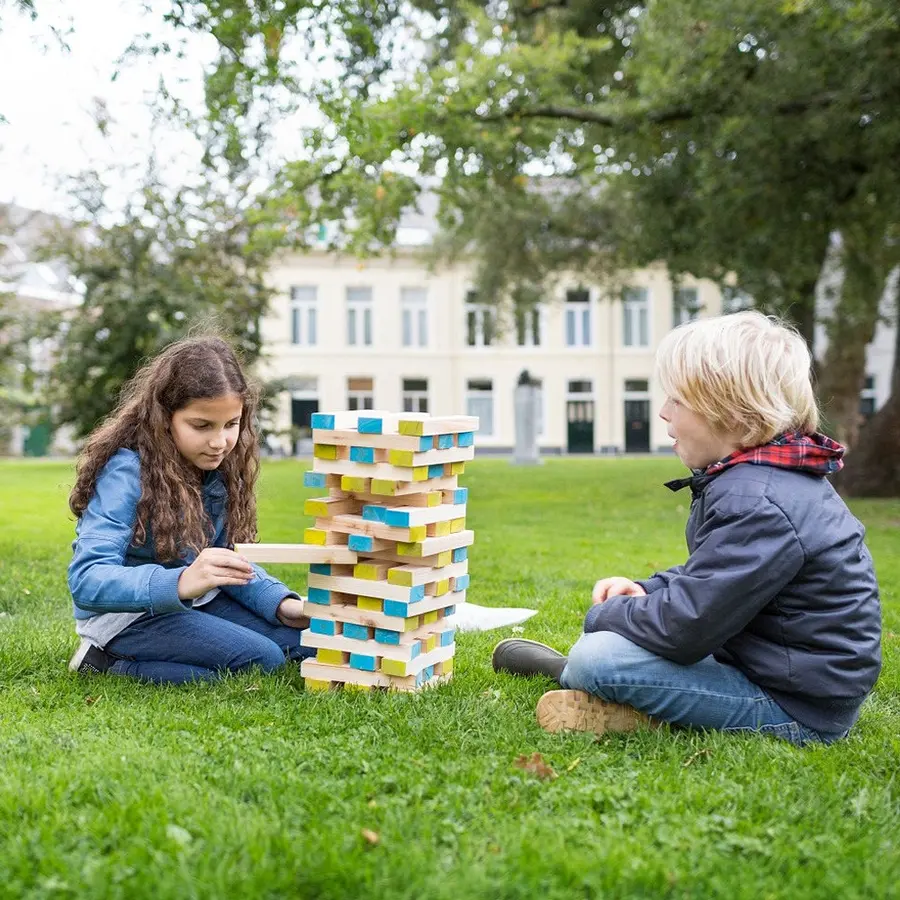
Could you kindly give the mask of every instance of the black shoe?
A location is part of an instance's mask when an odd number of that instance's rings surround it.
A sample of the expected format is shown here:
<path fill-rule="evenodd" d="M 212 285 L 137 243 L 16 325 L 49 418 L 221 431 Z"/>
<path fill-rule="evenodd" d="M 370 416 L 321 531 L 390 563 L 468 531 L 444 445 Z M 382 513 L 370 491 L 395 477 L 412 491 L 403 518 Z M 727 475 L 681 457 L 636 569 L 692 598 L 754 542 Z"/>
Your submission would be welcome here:
<path fill-rule="evenodd" d="M 558 682 L 567 662 L 567 657 L 546 645 L 531 640 L 516 638 L 510 638 L 502 641 L 495 646 L 492 656 L 492 665 L 494 670 L 520 676 L 543 674 Z"/>
<path fill-rule="evenodd" d="M 83 639 L 80 645 L 71 659 L 68 666 L 70 671 L 80 674 L 100 674 L 106 672 L 111 666 L 113 661 L 104 650 Z"/>

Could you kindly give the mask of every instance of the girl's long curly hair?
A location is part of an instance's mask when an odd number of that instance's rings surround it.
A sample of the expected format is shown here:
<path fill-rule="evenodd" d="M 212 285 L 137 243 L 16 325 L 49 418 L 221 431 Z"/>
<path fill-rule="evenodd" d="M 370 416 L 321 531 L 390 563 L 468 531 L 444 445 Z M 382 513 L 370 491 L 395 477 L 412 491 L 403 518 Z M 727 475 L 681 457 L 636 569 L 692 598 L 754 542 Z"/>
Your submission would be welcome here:
<path fill-rule="evenodd" d="M 133 540 L 136 545 L 143 545 L 150 535 L 161 562 L 181 558 L 188 548 L 198 554 L 212 538 L 212 524 L 204 509 L 201 493 L 203 473 L 180 455 L 169 432 L 172 414 L 194 401 L 236 394 L 243 402 L 238 441 L 219 467 L 227 492 L 225 529 L 228 543 L 256 541 L 257 531 L 255 485 L 259 470 L 259 448 L 255 420 L 258 404 L 258 390 L 246 380 L 235 352 L 226 340 L 213 336 L 190 337 L 171 344 L 138 371 L 123 389 L 116 409 L 92 432 L 78 458 L 76 483 L 69 497 L 69 507 L 77 518 L 83 514 L 93 493 L 98 474 L 110 458 L 122 447 L 136 451 L 140 458 L 141 488 Z"/>

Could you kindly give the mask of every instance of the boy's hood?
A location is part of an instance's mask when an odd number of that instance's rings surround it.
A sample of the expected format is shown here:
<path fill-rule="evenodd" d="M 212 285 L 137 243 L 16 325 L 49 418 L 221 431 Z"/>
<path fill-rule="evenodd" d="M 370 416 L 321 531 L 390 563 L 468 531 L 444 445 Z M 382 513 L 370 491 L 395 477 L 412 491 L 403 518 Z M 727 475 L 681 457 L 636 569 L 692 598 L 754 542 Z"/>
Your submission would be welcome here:
<path fill-rule="evenodd" d="M 732 467 L 743 463 L 771 466 L 803 472 L 821 477 L 838 472 L 843 466 L 844 446 L 820 433 L 806 434 L 799 432 L 789 432 L 778 436 L 765 445 L 736 452 L 700 470 L 695 470 L 692 476 L 667 482 L 666 486 L 675 491 L 689 485 L 694 489 L 700 489 L 713 477 Z"/>

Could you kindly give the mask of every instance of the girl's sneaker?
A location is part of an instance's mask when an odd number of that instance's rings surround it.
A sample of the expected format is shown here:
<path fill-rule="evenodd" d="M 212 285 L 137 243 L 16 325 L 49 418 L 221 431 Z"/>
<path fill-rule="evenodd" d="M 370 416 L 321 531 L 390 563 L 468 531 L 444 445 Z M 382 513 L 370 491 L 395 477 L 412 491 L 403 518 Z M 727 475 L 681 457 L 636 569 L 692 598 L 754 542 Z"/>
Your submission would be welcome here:
<path fill-rule="evenodd" d="M 113 661 L 105 651 L 82 638 L 81 643 L 69 663 L 68 667 L 70 671 L 80 674 L 102 674 L 109 669 Z"/>
<path fill-rule="evenodd" d="M 630 706 L 605 701 L 586 692 L 575 690 L 556 690 L 545 693 L 540 699 L 535 710 L 539 726 L 550 732 L 565 730 L 592 732 L 597 735 L 613 732 L 631 732 L 652 722 L 647 716 Z"/>

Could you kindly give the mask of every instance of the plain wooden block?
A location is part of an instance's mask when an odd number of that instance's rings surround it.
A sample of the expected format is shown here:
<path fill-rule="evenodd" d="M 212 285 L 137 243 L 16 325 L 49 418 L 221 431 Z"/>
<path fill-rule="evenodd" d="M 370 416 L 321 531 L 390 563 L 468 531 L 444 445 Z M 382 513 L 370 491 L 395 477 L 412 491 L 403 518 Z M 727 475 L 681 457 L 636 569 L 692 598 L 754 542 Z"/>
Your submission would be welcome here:
<path fill-rule="evenodd" d="M 407 467 L 427 466 L 468 461 L 474 458 L 474 447 L 470 448 L 453 448 L 445 450 L 433 450 L 422 452 L 416 452 L 405 450 L 388 450 L 388 462 L 396 466 Z"/>
<path fill-rule="evenodd" d="M 356 564 L 359 556 L 344 545 L 317 545 L 306 543 L 296 544 L 235 544 L 235 551 L 252 562 L 267 563 L 327 564 L 334 563 Z"/>
<path fill-rule="evenodd" d="M 308 579 L 308 584 L 310 588 L 314 587 L 344 593 L 408 602 L 412 602 L 421 599 L 425 596 L 424 586 L 404 586 L 392 584 L 385 580 L 376 581 L 351 577 L 328 576 L 309 574 Z"/>
<path fill-rule="evenodd" d="M 378 495 L 399 496 L 407 494 L 420 494 L 424 491 L 435 491 L 449 489 L 455 489 L 457 485 L 457 476 L 443 476 L 426 480 L 425 482 L 412 483 L 394 479 L 373 478 L 371 482 L 370 494 Z"/>
<path fill-rule="evenodd" d="M 402 527 L 395 527 L 367 519 L 362 516 L 348 515 L 340 515 L 330 518 L 316 520 L 316 527 L 325 530 L 329 530 L 350 535 L 365 535 L 389 541 L 419 541 L 426 537 L 426 526 Z"/>
<path fill-rule="evenodd" d="M 417 452 L 433 449 L 435 440 L 429 436 L 423 437 L 394 434 L 381 434 L 361 433 L 355 430 L 314 430 L 312 435 L 314 443 L 330 444 L 351 447 L 364 447 L 383 450 L 389 450 L 396 449 Z"/>
<path fill-rule="evenodd" d="M 435 435 L 448 433 L 471 432 L 477 431 L 479 426 L 478 417 L 464 416 L 458 416 L 442 417 L 432 416 L 424 418 L 404 414 L 399 421 L 398 428 L 399 433 L 409 435 Z"/>

